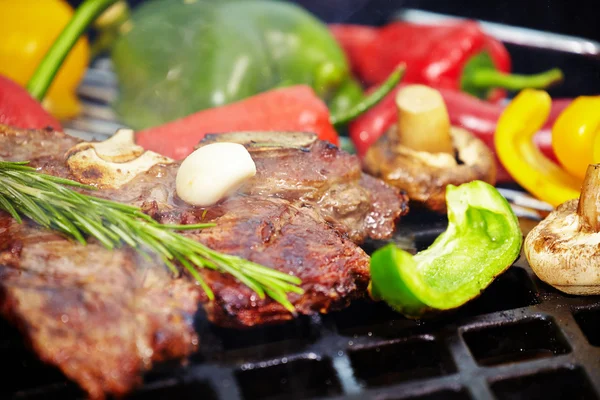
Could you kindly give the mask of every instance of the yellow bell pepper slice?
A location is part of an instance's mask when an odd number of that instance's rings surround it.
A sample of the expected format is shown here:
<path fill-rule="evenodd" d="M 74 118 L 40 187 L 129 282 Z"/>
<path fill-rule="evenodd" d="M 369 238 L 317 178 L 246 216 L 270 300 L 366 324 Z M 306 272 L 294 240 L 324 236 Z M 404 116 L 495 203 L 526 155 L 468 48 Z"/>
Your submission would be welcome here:
<path fill-rule="evenodd" d="M 498 120 L 495 136 L 495 146 L 498 157 L 506 169 L 521 186 L 539 199 L 547 202 L 555 207 L 568 200 L 578 198 L 582 182 L 568 173 L 560 166 L 544 156 L 533 141 L 533 137 L 542 127 L 549 115 L 551 108 L 552 100 L 549 94 L 543 90 L 531 89 L 525 89 L 520 92 L 507 106 Z"/>
<path fill-rule="evenodd" d="M 552 128 L 552 146 L 557 159 L 567 172 L 583 181 L 589 165 L 600 162 L 600 96 L 579 96 L 558 116 Z"/>
<path fill-rule="evenodd" d="M 74 15 L 74 11 L 67 1 L 61 0 L 1 0 L 0 24 L 2 31 L 2 38 L 0 42 L 0 74 L 8 77 L 23 86 L 27 84 L 42 59 Z M 89 46 L 86 36 L 81 36 L 65 60 L 52 83 L 42 103 L 45 108 L 58 119 L 66 119 L 74 117 L 80 113 L 81 105 L 76 94 L 76 89 L 83 77 L 89 62 Z"/>

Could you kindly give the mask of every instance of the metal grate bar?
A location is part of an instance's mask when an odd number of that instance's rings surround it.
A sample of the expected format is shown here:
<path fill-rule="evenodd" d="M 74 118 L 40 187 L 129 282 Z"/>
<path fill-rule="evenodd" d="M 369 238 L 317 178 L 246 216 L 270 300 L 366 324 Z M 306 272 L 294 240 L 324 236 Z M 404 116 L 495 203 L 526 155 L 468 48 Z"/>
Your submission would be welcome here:
<path fill-rule="evenodd" d="M 600 43 L 596 41 L 580 37 L 539 30 L 508 25 L 486 21 L 478 20 L 484 30 L 489 34 L 504 42 L 517 45 L 575 54 L 592 57 L 600 59 Z M 394 18 L 422 24 L 429 24 L 455 20 L 453 21 L 463 20 L 464 18 L 415 9 L 403 9 L 396 14 Z"/>

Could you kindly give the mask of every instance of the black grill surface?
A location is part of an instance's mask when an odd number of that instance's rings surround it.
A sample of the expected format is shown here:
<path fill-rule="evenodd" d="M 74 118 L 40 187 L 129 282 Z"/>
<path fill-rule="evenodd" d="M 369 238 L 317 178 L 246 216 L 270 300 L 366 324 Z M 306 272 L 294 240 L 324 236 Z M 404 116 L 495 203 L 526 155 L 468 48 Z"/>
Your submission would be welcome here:
<path fill-rule="evenodd" d="M 132 399 L 272 400 L 317 399 L 439 400 L 510 399 L 600 399 L 600 296 L 580 297 L 564 295 L 537 279 L 522 257 L 476 299 L 458 310 L 426 320 L 408 320 L 382 303 L 362 300 L 339 312 L 302 318 L 284 324 L 241 331 L 218 328 L 208 323 L 200 313 L 197 317 L 197 329 L 201 337 L 200 351 L 184 362 L 176 361 L 159 365 L 145 376 L 143 386 L 127 398 Z M 0 399 L 81 399 L 85 396 L 76 385 L 68 381 L 56 368 L 42 364 L 24 345 L 18 331 L 0 319 L 0 365 L 3 371 L 0 387 Z M 109 106 L 116 96 L 116 83 L 108 60 L 100 58 L 90 69 L 78 93 L 84 102 L 83 116 L 65 126 L 68 133 L 87 139 L 104 140 L 122 126 Z M 561 95 L 575 96 L 595 83 L 591 78 L 578 86 L 581 71 L 597 71 L 598 60 L 529 46 L 512 46 L 511 50 L 526 52 L 527 62 L 520 72 L 535 72 L 556 64 L 568 73 Z M 405 249 L 416 251 L 428 246 L 445 227 L 445 220 L 412 212 L 401 223 L 393 241 Z M 385 243 L 366 243 L 365 248 L 370 253 Z M 524 234 L 535 222 L 523 219 Z M 554 56 L 549 64 L 543 54 Z"/>
<path fill-rule="evenodd" d="M 409 320 L 383 304 L 366 300 L 357 301 L 347 309 L 327 315 L 301 318 L 281 325 L 261 327 L 245 331 L 218 328 L 207 322 L 200 313 L 197 317 L 197 329 L 201 336 L 201 350 L 183 363 L 179 361 L 159 365 L 145 376 L 144 385 L 128 397 L 132 399 L 307 399 L 312 398 L 349 399 L 451 399 L 600 399 L 600 296 L 580 297 L 564 295 L 537 279 L 522 257 L 494 282 L 481 296 L 458 310 L 426 320 Z M 0 330 L 0 364 L 5 372 L 0 387 L 0 398 L 29 399 L 84 399 L 83 393 L 56 369 L 41 363 L 24 345 L 18 333 L 3 321 Z M 445 227 L 445 221 L 413 213 L 401 223 L 394 240 L 401 247 L 416 251 L 428 246 Z M 370 252 L 384 243 L 368 243 L 365 247 Z M 525 234 L 532 222 L 523 221 Z"/>

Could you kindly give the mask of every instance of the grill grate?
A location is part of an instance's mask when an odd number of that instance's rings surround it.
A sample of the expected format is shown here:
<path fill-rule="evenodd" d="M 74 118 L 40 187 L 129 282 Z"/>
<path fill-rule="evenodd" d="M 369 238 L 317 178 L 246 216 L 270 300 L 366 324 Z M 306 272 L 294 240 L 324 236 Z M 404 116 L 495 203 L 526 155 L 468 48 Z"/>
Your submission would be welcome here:
<path fill-rule="evenodd" d="M 328 398 L 332 399 L 429 400 L 530 399 L 600 399 L 600 297 L 578 297 L 564 295 L 536 279 L 523 256 L 479 297 L 457 311 L 428 320 L 418 321 L 406 319 L 383 304 L 362 300 L 339 312 L 311 317 L 302 317 L 279 326 L 261 327 L 242 332 L 214 327 L 199 313 L 196 323 L 201 339 L 201 349 L 182 365 L 178 362 L 159 364 L 145 376 L 143 386 L 127 398 L 134 399 L 191 399 L 224 400 Z M 18 331 L 0 319 L 0 364 L 5 372 L 0 388 L 0 397 L 26 400 L 56 398 L 67 399 L 85 397 L 80 389 L 55 368 L 42 364 L 24 345 Z M 79 93 L 84 103 L 84 115 L 66 125 L 67 132 L 85 139 L 104 140 L 121 127 L 109 105 L 116 96 L 116 85 L 108 59 L 99 59 L 89 69 Z M 445 227 L 445 221 L 426 215 L 411 214 L 401 222 L 393 241 L 404 248 L 415 251 L 428 246 Z M 521 219 L 525 234 L 547 211 L 547 205 L 537 202 L 517 189 L 501 188 Z M 384 243 L 367 243 L 364 247 L 369 253 Z"/>
<path fill-rule="evenodd" d="M 406 319 L 382 303 L 360 300 L 344 310 L 327 315 L 300 318 L 281 325 L 260 327 L 245 331 L 218 328 L 210 324 L 199 313 L 196 323 L 201 339 L 201 349 L 182 365 L 178 362 L 160 364 L 145 376 L 143 387 L 131 394 L 130 399 L 287 399 L 323 398 L 338 399 L 511 399 L 546 398 L 600 399 L 600 298 L 563 295 L 537 279 L 522 256 L 479 297 L 461 309 L 433 319 L 418 321 Z M 83 394 L 58 371 L 39 362 L 24 346 L 15 330 L 5 323 L 0 328 L 0 362 L 10 372 L 0 390 L 0 398 L 30 399 L 47 398 L 82 398 Z M 405 246 L 409 242 L 416 251 L 428 245 L 444 227 L 440 220 L 437 232 L 422 222 L 421 215 L 404 219 L 403 227 L 393 240 Z"/>

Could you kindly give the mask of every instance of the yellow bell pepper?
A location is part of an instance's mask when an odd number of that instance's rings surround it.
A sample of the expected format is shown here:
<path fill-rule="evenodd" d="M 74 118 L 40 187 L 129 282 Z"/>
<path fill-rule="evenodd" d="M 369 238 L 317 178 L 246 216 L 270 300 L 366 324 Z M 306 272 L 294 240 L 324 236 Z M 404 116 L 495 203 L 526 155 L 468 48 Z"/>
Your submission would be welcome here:
<path fill-rule="evenodd" d="M 8 77 L 23 86 L 27 84 L 40 62 L 59 35 L 72 18 L 74 11 L 67 1 L 61 0 L 1 0 L 0 25 L 2 29 L 2 38 L 0 42 L 0 74 Z M 84 75 L 89 62 L 89 46 L 86 36 L 81 36 L 64 61 L 53 81 L 42 103 L 47 110 L 58 119 L 66 119 L 74 117 L 80 113 L 81 105 L 76 94 L 76 89 Z"/>
<path fill-rule="evenodd" d="M 558 160 L 568 173 L 583 181 L 589 165 L 600 162 L 600 96 L 580 96 L 573 100 L 569 105 L 557 118 L 552 128 L 552 146 Z"/>
<path fill-rule="evenodd" d="M 543 90 L 525 89 L 518 94 L 507 106 L 498 121 L 494 139 L 497 155 L 506 169 L 520 185 L 541 200 L 545 201 L 555 207 L 568 200 L 578 198 L 582 181 L 568 173 L 559 165 L 544 156 L 533 141 L 533 137 L 546 121 L 551 110 L 552 100 L 549 94 Z"/>

